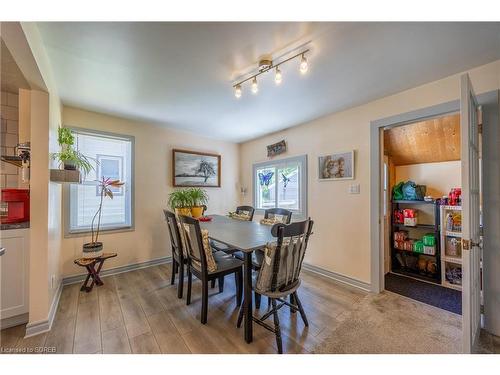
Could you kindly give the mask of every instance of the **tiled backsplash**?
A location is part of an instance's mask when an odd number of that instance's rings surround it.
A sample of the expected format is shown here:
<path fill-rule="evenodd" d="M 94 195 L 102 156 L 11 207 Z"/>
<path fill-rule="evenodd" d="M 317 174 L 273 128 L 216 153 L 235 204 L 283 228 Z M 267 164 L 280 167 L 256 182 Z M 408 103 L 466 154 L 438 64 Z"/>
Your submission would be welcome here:
<path fill-rule="evenodd" d="M 0 147 L 2 155 L 15 155 L 15 148 L 18 143 L 18 94 L 5 92 L 1 91 L 1 128 Z M 18 188 L 18 175 L 19 169 L 15 166 L 1 161 L 0 178 L 0 188 Z"/>

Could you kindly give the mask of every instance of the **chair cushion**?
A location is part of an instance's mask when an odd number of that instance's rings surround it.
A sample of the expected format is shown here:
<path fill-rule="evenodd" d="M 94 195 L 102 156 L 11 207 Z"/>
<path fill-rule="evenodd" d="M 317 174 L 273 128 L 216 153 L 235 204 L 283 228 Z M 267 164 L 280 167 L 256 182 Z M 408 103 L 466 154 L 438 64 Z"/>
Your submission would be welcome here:
<path fill-rule="evenodd" d="M 244 221 L 250 221 L 250 213 L 247 211 L 242 211 L 238 212 L 229 212 L 228 216 L 231 218 Z"/>
<path fill-rule="evenodd" d="M 209 272 L 213 272 L 217 271 L 218 267 L 213 255 L 213 251 L 210 245 L 209 234 L 208 230 L 206 229 L 201 229 L 203 248 L 205 252 L 205 255 L 207 263 L 207 269 Z"/>
<path fill-rule="evenodd" d="M 275 224 L 279 224 L 281 223 L 286 224 L 287 218 L 287 216 L 285 215 L 274 215 L 267 218 L 266 218 L 260 220 L 260 224 L 272 226 Z"/>

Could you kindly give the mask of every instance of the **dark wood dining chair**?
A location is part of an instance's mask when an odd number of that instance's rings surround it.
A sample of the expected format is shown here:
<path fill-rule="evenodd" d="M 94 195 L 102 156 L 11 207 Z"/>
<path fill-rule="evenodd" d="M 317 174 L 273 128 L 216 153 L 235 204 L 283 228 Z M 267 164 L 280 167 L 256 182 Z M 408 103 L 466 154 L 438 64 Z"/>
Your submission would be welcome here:
<path fill-rule="evenodd" d="M 292 211 L 286 209 L 280 208 L 273 208 L 265 210 L 264 215 L 264 219 L 271 219 L 277 216 L 281 216 L 282 217 L 282 221 L 284 224 L 288 224 L 291 222 L 292 212 Z"/>
<path fill-rule="evenodd" d="M 186 305 L 191 304 L 192 275 L 193 275 L 202 281 L 202 300 L 201 323 L 206 325 L 208 313 L 208 283 L 213 280 L 218 280 L 219 286 L 219 291 L 223 292 L 224 278 L 226 275 L 235 274 L 236 292 L 236 302 L 239 307 L 242 301 L 243 285 L 243 262 L 228 255 L 222 252 L 214 252 L 212 255 L 216 264 L 216 270 L 209 270 L 202 232 L 199 221 L 190 217 L 184 216 L 179 216 L 179 220 L 181 224 L 181 234 L 186 251 L 188 261 L 187 266 L 188 281 Z M 212 252 L 207 237 L 205 245 L 209 247 L 208 251 Z"/>
<path fill-rule="evenodd" d="M 175 277 L 177 273 L 179 274 L 178 279 L 178 298 L 183 298 L 184 267 L 184 265 L 187 264 L 187 258 L 185 255 L 183 248 L 178 225 L 176 217 L 174 213 L 167 210 L 163 210 L 167 222 L 171 245 L 172 257 L 171 285 L 175 284 Z"/>
<path fill-rule="evenodd" d="M 306 328 L 309 324 L 304 309 L 298 296 L 297 291 L 301 284 L 300 275 L 302 264 L 313 225 L 313 220 L 308 220 L 287 225 L 281 224 L 275 224 L 271 231 L 272 235 L 277 238 L 276 242 L 267 246 L 265 256 L 270 258 L 263 262 L 254 287 L 254 291 L 261 295 L 267 296 L 271 300 L 272 308 L 259 318 L 253 317 L 254 322 L 275 333 L 279 354 L 283 352 L 279 317 L 278 310 L 285 305 L 294 311 L 299 311 Z M 241 307 L 236 325 L 240 328 L 244 312 Z M 272 314 L 274 321 L 273 327 L 265 322 Z M 291 297 L 289 303 L 286 297 Z"/>

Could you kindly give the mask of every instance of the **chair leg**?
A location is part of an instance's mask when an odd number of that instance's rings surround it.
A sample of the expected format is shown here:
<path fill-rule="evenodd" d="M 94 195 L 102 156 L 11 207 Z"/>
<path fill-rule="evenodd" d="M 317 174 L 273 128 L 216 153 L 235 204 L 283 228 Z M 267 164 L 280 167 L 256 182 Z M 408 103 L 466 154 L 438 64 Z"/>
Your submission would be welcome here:
<path fill-rule="evenodd" d="M 182 300 L 183 294 L 184 274 L 184 264 L 180 264 L 178 280 L 178 298 Z"/>
<path fill-rule="evenodd" d="M 261 299 L 261 295 L 255 292 L 254 293 L 255 303 L 255 307 L 256 309 L 260 309 Z"/>
<path fill-rule="evenodd" d="M 295 301 L 300 313 L 300 314 L 305 326 L 307 327 L 309 326 L 307 318 L 305 312 L 298 296 L 297 292 L 295 292 L 293 293 L 294 297 L 294 301 Z"/>
<path fill-rule="evenodd" d="M 294 295 L 292 292 L 289 297 L 289 301 L 291 305 L 296 305 L 295 301 L 294 300 Z M 297 311 L 291 307 L 290 308 L 290 313 L 293 314 Z"/>
<path fill-rule="evenodd" d="M 203 280 L 202 283 L 202 302 L 201 319 L 201 323 L 206 325 L 207 321 L 208 309 L 208 280 Z"/>
<path fill-rule="evenodd" d="M 276 341 L 278 349 L 278 353 L 281 354 L 283 353 L 282 342 L 280 324 L 279 320 L 277 307 L 275 299 L 272 299 L 272 305 L 274 321 L 276 340 Z"/>
<path fill-rule="evenodd" d="M 189 264 L 187 267 L 188 279 L 187 295 L 186 304 L 189 305 L 190 305 L 191 301 L 191 297 L 192 281 L 192 275 Z"/>
<path fill-rule="evenodd" d="M 216 279 L 212 279 L 211 282 L 211 287 L 212 289 L 215 288 Z"/>
<path fill-rule="evenodd" d="M 237 306 L 241 306 L 242 301 L 243 287 L 243 277 L 242 270 L 241 270 L 237 272 L 236 271 L 235 276 L 236 292 L 236 296 Z"/>
<path fill-rule="evenodd" d="M 174 259 L 172 259 L 172 263 L 171 276 L 171 285 L 173 285 L 175 281 L 176 267 L 176 260 Z"/>
<path fill-rule="evenodd" d="M 224 289 L 224 276 L 222 276 L 218 278 L 219 293 L 223 293 Z"/>
<path fill-rule="evenodd" d="M 240 328 L 241 326 L 242 321 L 244 316 L 244 310 L 243 306 L 240 306 L 237 322 L 237 328 Z"/>

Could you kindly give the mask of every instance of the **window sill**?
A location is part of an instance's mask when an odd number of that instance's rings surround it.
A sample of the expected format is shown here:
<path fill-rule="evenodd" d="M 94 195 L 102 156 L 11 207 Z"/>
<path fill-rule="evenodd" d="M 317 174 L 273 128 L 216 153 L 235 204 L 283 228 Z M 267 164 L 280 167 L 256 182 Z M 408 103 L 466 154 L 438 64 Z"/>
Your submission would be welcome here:
<path fill-rule="evenodd" d="M 100 235 L 104 235 L 117 233 L 130 232 L 135 231 L 135 226 L 131 226 L 121 227 L 117 228 L 103 229 L 100 230 Z M 64 237 L 65 238 L 74 238 L 83 237 L 91 235 L 91 231 L 89 230 L 81 230 L 83 231 L 79 231 L 65 232 Z"/>

